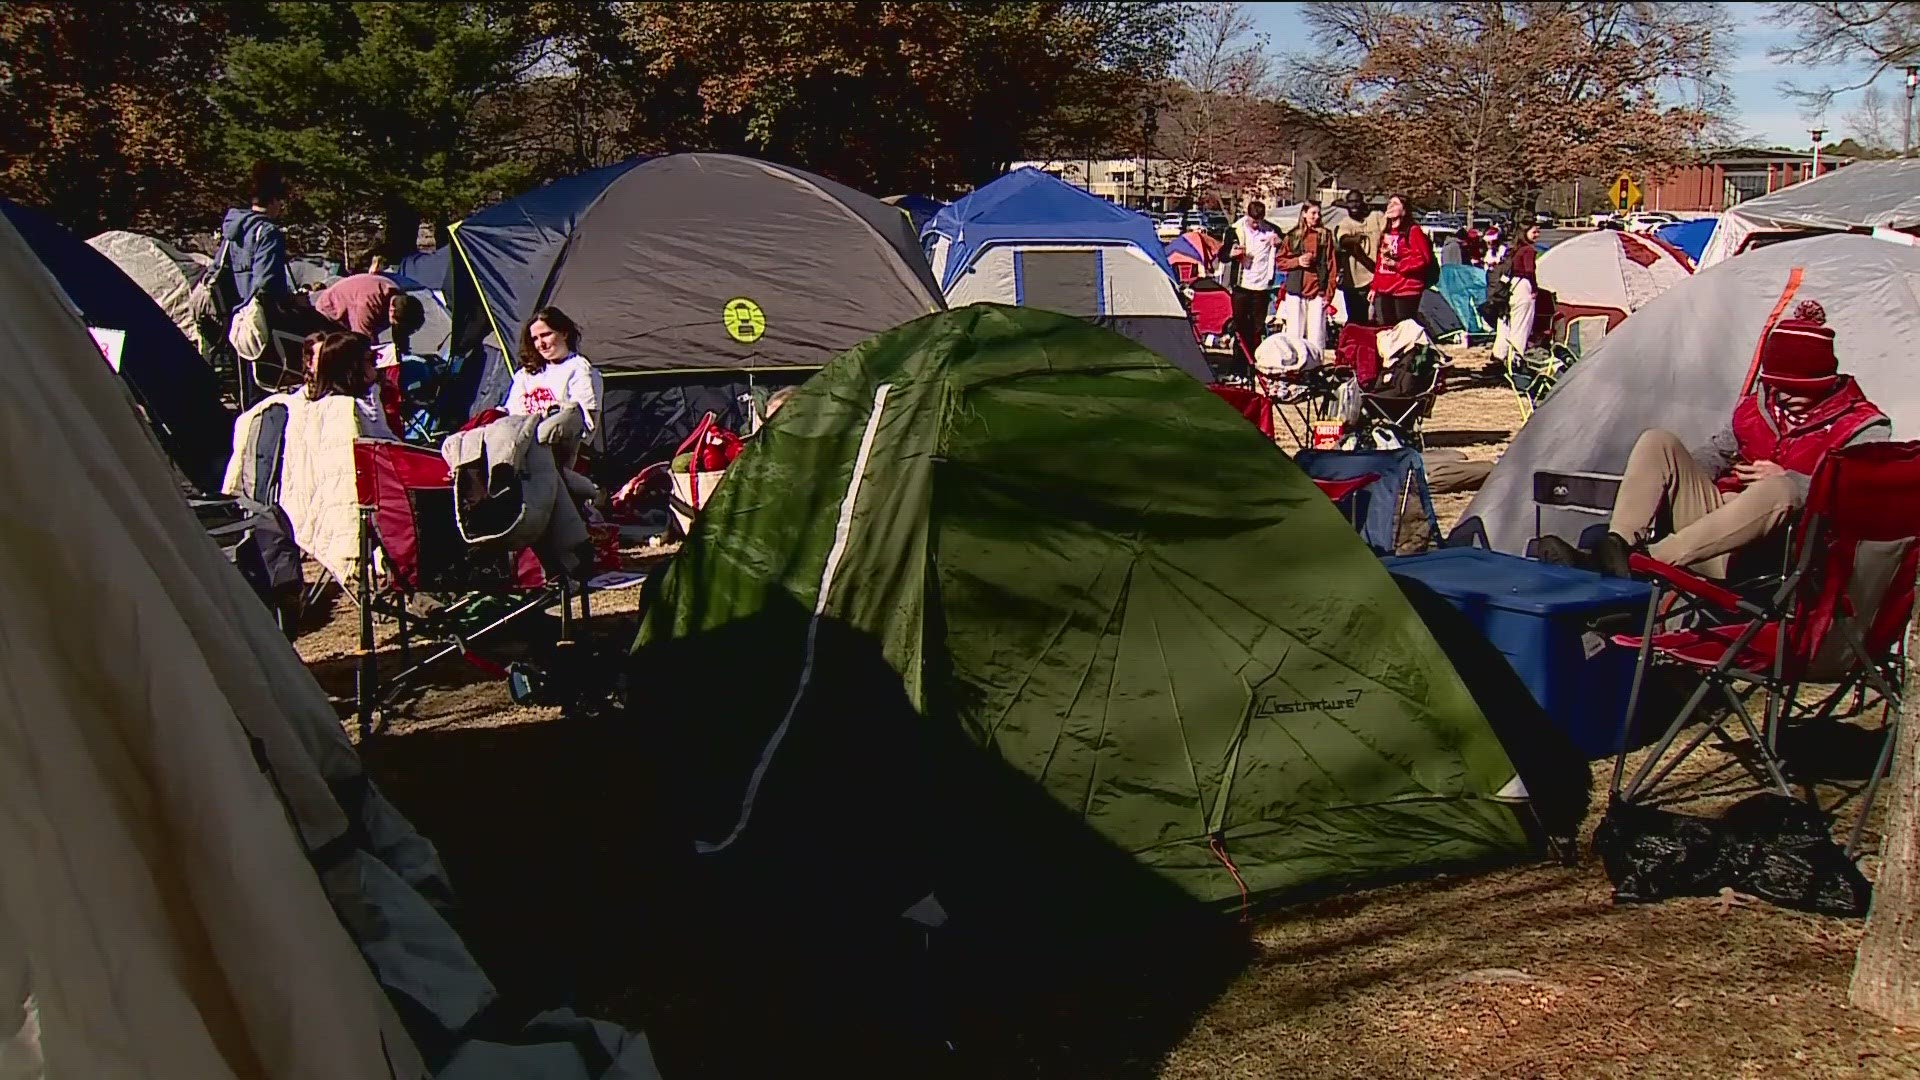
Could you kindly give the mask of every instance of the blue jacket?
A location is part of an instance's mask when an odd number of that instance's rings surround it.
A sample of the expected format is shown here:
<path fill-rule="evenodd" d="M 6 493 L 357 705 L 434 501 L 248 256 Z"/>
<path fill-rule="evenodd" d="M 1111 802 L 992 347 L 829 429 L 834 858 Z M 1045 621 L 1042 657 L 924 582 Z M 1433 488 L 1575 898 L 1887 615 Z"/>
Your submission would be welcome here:
<path fill-rule="evenodd" d="M 222 226 L 222 239 L 231 246 L 229 257 L 240 304 L 258 295 L 287 297 L 292 292 L 283 231 L 269 218 L 255 210 L 235 208 L 227 211 Z"/>

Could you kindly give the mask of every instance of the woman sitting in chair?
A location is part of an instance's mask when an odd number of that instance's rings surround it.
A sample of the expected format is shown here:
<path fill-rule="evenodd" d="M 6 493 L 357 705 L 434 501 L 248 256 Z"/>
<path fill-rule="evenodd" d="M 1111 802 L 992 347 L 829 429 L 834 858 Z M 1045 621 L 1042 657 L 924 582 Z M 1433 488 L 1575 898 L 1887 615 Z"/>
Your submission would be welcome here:
<path fill-rule="evenodd" d="M 303 397 L 310 402 L 317 402 L 331 396 L 344 396 L 354 400 L 363 437 L 398 441 L 388 422 L 377 395 L 378 383 L 375 352 L 366 338 L 354 332 L 338 331 L 318 336 L 318 340 L 309 344 L 311 358 Z"/>
<path fill-rule="evenodd" d="M 571 403 L 580 406 L 591 443 L 599 442 L 601 379 L 589 361 L 577 352 L 581 334 L 578 325 L 557 307 L 546 307 L 535 311 L 522 335 L 518 358 L 519 364 L 507 396 L 506 410 L 509 415 L 542 415 Z"/>

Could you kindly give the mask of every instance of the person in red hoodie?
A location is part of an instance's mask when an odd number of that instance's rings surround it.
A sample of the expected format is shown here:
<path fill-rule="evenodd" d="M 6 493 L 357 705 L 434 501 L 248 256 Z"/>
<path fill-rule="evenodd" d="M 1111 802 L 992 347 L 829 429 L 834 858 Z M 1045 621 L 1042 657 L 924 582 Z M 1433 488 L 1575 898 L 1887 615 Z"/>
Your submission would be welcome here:
<path fill-rule="evenodd" d="M 1414 220 L 1411 207 L 1405 196 L 1395 195 L 1388 199 L 1385 210 L 1386 226 L 1381 238 L 1378 265 L 1372 284 L 1372 296 L 1379 322 L 1385 326 L 1392 326 L 1416 316 L 1421 295 L 1437 262 L 1429 238 Z"/>
<path fill-rule="evenodd" d="M 1628 576 L 1628 557 L 1636 548 L 1667 564 L 1690 567 L 1710 577 L 1724 578 L 1730 554 L 1772 533 L 1804 505 L 1813 474 L 1826 454 L 1838 448 L 1890 439 L 1891 420 L 1865 396 L 1853 377 L 1838 373 L 1833 334 L 1818 303 L 1809 300 L 1769 331 L 1763 345 L 1757 386 L 1737 403 L 1729 424 L 1704 446 L 1690 451 L 1673 433 L 1653 429 L 1642 434 L 1631 452 L 1611 518 L 1610 531 L 1592 553 L 1582 552 L 1554 536 L 1541 539 L 1542 561 L 1592 568 L 1619 577 Z M 1675 531 L 1649 547 L 1644 546 L 1662 507 L 1668 509 Z"/>

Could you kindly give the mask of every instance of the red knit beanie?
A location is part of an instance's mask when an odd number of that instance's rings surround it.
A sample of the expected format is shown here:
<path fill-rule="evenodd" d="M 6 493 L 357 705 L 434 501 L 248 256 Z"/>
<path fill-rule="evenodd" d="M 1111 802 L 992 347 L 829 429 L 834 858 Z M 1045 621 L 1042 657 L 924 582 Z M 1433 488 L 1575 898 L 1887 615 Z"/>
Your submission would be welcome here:
<path fill-rule="evenodd" d="M 1781 321 L 1769 332 L 1762 351 L 1759 381 L 1773 388 L 1791 393 L 1819 396 L 1830 392 L 1838 381 L 1835 336 L 1831 329 L 1812 320 L 1795 318 Z"/>

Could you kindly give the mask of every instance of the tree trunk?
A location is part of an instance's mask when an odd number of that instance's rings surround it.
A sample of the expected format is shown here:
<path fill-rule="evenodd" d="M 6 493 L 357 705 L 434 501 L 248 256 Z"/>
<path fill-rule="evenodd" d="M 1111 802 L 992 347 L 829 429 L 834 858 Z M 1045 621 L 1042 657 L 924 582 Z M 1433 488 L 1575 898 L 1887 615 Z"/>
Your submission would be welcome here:
<path fill-rule="evenodd" d="M 1474 226 L 1477 203 L 1478 163 L 1477 158 L 1469 165 L 1466 199 L 1467 208 L 1465 213 L 1464 228 L 1470 228 Z"/>
<path fill-rule="evenodd" d="M 423 218 L 419 211 L 398 198 L 393 198 L 386 201 L 383 207 L 383 227 L 379 250 L 390 265 L 418 252 L 418 231 Z"/>
<path fill-rule="evenodd" d="M 1906 692 L 1901 710 L 1891 776 L 1883 788 L 1882 865 L 1875 884 L 1873 899 L 1850 988 L 1850 1003 L 1900 1027 L 1920 1026 L 1920 841 L 1920 738 L 1920 721 L 1915 704 L 1920 693 Z M 1909 653 L 1920 640 L 1909 629 Z"/>

